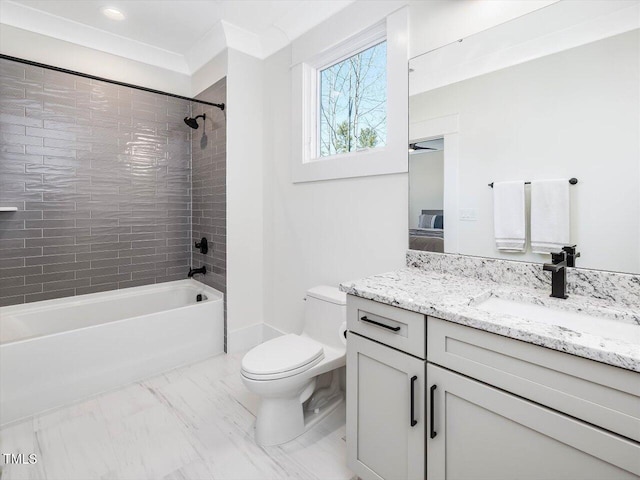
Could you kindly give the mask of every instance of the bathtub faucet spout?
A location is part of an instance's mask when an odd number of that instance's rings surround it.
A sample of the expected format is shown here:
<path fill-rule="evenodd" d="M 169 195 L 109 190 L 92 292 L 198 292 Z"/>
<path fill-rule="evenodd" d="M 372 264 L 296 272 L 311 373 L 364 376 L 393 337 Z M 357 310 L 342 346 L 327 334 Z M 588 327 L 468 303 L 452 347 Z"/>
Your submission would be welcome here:
<path fill-rule="evenodd" d="M 206 266 L 203 266 L 199 268 L 192 268 L 190 269 L 188 274 L 188 278 L 192 278 L 195 274 L 206 274 Z"/>

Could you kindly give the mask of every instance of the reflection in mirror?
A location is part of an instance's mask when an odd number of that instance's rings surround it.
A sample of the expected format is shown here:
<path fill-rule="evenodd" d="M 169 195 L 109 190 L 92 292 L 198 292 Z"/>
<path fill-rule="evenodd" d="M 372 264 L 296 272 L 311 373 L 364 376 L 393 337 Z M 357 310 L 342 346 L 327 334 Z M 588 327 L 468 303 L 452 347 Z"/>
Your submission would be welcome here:
<path fill-rule="evenodd" d="M 540 237 L 532 238 L 531 211 L 537 221 L 553 225 L 551 217 L 563 218 L 561 227 L 566 242 L 579 245 L 578 267 L 640 273 L 640 2 L 595 2 L 560 2 L 410 60 L 409 144 L 422 145 L 421 141 L 443 137 L 445 149 L 429 153 L 416 149 L 410 155 L 410 248 L 432 250 L 434 242 L 418 238 L 435 230 L 430 223 L 428 233 L 421 230 L 434 211 L 443 210 L 447 228 L 441 231 L 445 252 L 525 261 L 550 262 L 549 254 L 536 253 L 530 244 L 539 245 Z M 494 190 L 487 184 L 514 180 L 524 185 L 523 251 L 516 252 L 497 249 Z M 533 187 L 546 180 L 565 180 L 568 202 L 541 204 L 540 194 L 530 195 Z M 441 202 L 435 202 L 434 178 L 443 178 Z M 439 155 L 441 164 L 424 160 Z M 576 185 L 567 186 L 571 177 L 580 179 Z M 532 235 L 538 235 L 537 222 Z"/>
<path fill-rule="evenodd" d="M 444 164 L 444 140 L 441 138 L 432 140 L 418 142 L 410 145 L 409 168 L 410 173 L 409 196 L 409 249 L 444 253 L 444 227 L 443 204 L 444 178 L 443 174 Z"/>

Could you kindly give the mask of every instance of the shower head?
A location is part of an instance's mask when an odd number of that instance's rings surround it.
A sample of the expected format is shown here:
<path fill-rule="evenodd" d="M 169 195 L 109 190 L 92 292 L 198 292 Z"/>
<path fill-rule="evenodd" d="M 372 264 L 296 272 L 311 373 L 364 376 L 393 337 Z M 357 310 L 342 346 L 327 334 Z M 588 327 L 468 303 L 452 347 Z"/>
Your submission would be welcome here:
<path fill-rule="evenodd" d="M 201 118 L 206 121 L 206 114 L 202 114 L 195 117 L 196 118 L 186 117 L 185 116 L 184 121 L 190 128 L 194 129 L 198 129 L 199 126 L 196 119 Z"/>

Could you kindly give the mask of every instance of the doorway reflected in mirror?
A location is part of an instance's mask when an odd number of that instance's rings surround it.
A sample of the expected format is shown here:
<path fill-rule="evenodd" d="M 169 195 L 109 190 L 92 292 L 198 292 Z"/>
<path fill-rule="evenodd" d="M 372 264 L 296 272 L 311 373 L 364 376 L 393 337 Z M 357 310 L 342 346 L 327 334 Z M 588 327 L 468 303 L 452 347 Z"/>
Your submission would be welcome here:
<path fill-rule="evenodd" d="M 420 141 L 410 144 L 409 169 L 410 173 L 409 196 L 409 249 L 444 253 L 444 213 L 443 209 L 444 195 L 444 138 Z"/>

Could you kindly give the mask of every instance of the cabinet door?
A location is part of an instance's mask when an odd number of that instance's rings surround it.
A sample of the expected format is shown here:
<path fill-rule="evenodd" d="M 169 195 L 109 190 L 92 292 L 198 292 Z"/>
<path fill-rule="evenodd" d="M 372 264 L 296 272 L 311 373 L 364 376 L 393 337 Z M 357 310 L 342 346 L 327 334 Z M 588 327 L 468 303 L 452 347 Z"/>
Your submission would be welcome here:
<path fill-rule="evenodd" d="M 349 332 L 347 354 L 347 455 L 349 467 L 363 480 L 401 480 L 406 479 L 425 480 L 425 361 Z"/>
<path fill-rule="evenodd" d="M 427 477 L 431 480 L 451 479 L 490 480 L 539 479 L 568 480 L 600 480 L 637 479 L 640 472 L 640 444 L 489 386 L 428 363 L 427 368 L 428 385 L 427 402 L 428 419 L 427 426 Z"/>

